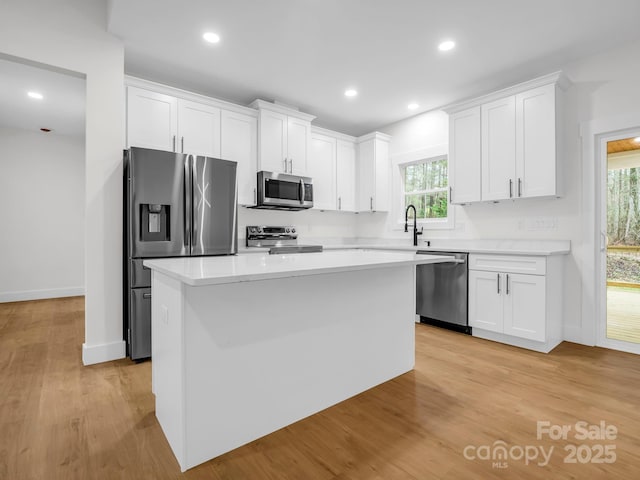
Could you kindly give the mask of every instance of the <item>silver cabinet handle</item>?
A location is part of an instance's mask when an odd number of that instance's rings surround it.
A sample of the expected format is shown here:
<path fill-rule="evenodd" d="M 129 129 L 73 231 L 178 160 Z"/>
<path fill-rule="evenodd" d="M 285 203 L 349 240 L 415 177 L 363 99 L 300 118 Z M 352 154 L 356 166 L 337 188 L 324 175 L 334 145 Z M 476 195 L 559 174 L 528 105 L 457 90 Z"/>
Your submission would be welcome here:
<path fill-rule="evenodd" d="M 500 289 L 500 275 L 498 272 L 497 277 L 497 294 L 500 294 L 501 290 Z"/>
<path fill-rule="evenodd" d="M 513 196 L 513 180 L 511 179 L 509 179 L 509 198 L 512 198 Z"/>
<path fill-rule="evenodd" d="M 522 179 L 520 178 L 518 178 L 518 197 L 521 197 L 522 195 Z"/>
<path fill-rule="evenodd" d="M 293 159 L 289 159 L 289 173 L 293 174 Z"/>
<path fill-rule="evenodd" d="M 341 210 L 341 197 L 338 197 L 338 210 Z"/>
<path fill-rule="evenodd" d="M 449 186 L 449 204 L 452 204 L 452 186 Z"/>
<path fill-rule="evenodd" d="M 172 151 L 176 152 L 176 137 L 177 136 L 173 135 L 172 142 Z"/>
<path fill-rule="evenodd" d="M 506 274 L 506 294 L 509 295 L 509 274 Z"/>
<path fill-rule="evenodd" d="M 370 197 L 370 210 L 373 211 L 373 197 Z"/>
<path fill-rule="evenodd" d="M 144 293 L 143 296 L 143 298 L 147 299 L 152 297 L 152 294 L 150 293 Z"/>
<path fill-rule="evenodd" d="M 257 192 L 255 187 L 253 190 L 254 202 L 254 204 L 257 204 Z"/>
<path fill-rule="evenodd" d="M 182 136 L 181 139 L 181 153 L 184 153 L 184 136 Z"/>
<path fill-rule="evenodd" d="M 283 161 L 284 163 L 284 172 L 287 173 L 287 161 L 286 156 Z"/>

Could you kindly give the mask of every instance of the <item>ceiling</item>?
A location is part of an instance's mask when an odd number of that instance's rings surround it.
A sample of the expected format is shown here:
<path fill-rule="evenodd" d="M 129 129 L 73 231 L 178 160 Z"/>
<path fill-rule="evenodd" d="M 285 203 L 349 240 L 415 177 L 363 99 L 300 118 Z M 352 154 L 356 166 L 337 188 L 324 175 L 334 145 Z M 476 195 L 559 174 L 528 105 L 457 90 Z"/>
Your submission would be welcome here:
<path fill-rule="evenodd" d="M 607 154 L 611 154 L 625 152 L 635 150 L 640 150 L 640 137 L 632 137 L 630 138 L 607 142 Z"/>
<path fill-rule="evenodd" d="M 18 62 L 8 58 L 0 58 L 0 121 L 0 127 L 38 131 L 42 128 L 49 128 L 53 134 L 83 136 L 85 132 L 85 79 L 40 66 Z M 44 97 L 40 100 L 28 97 L 30 91 L 41 93 Z"/>
<path fill-rule="evenodd" d="M 357 135 L 434 108 L 556 71 L 569 62 L 640 38 L 637 20 L 640 15 L 640 0 L 535 0 L 444 0 L 191 0 L 110 0 L 109 31 L 122 39 L 125 46 L 125 70 L 129 74 L 246 105 L 257 98 L 288 103 L 318 117 L 314 124 Z M 448 38 L 456 40 L 457 47 L 451 52 L 439 52 L 436 45 Z M 201 35 L 208 30 L 220 34 L 221 41 L 214 45 L 204 43 Z M 355 88 L 360 93 L 354 99 L 343 96 L 346 88 Z M 421 106 L 413 112 L 406 108 L 413 101 Z"/>

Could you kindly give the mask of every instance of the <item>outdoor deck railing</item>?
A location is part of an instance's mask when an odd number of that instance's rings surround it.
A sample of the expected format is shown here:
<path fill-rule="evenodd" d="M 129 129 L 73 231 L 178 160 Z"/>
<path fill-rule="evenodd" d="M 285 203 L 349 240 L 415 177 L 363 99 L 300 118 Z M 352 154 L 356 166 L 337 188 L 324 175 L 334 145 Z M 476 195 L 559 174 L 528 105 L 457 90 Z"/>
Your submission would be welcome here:
<path fill-rule="evenodd" d="M 640 246 L 614 245 L 608 245 L 607 248 L 607 253 L 627 254 L 634 257 L 636 256 L 640 256 Z M 607 280 L 607 286 L 613 286 L 629 288 L 635 288 L 640 289 L 640 283 L 622 281 L 612 280 Z"/>

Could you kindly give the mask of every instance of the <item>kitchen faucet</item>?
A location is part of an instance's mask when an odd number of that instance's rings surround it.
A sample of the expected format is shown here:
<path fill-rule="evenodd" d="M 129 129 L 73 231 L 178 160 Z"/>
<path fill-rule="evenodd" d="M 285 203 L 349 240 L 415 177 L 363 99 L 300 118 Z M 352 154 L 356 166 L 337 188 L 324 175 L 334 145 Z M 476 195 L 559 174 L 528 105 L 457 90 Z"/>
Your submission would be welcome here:
<path fill-rule="evenodd" d="M 423 227 L 422 226 L 419 232 L 417 229 L 417 214 L 416 209 L 414 205 L 411 204 L 406 207 L 405 214 L 405 222 L 404 231 L 408 233 L 408 213 L 410 208 L 412 208 L 414 213 L 413 238 L 413 245 L 416 246 L 418 245 L 417 238 L 418 235 L 422 235 L 423 231 Z"/>

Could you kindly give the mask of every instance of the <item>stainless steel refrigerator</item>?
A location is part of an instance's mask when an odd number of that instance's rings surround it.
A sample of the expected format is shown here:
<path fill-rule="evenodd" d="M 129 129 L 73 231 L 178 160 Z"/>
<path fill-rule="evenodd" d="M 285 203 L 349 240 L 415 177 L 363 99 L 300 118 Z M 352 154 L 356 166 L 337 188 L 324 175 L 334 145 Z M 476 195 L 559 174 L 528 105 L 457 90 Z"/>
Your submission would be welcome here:
<path fill-rule="evenodd" d="M 127 344 L 127 355 L 135 360 L 151 357 L 151 271 L 143 266 L 143 259 L 165 257 L 221 255 L 237 254 L 237 163 L 232 161 L 133 147 L 124 152 L 124 315 L 124 337 Z"/>

